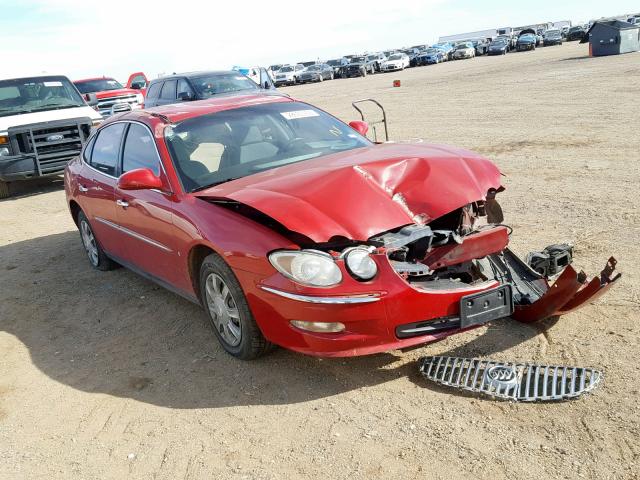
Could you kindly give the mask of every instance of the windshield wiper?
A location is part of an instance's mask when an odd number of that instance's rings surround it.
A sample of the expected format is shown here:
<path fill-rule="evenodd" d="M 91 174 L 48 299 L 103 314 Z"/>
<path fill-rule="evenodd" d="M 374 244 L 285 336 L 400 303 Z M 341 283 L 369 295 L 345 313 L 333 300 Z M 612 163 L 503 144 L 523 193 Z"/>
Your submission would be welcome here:
<path fill-rule="evenodd" d="M 217 186 L 224 183 L 235 180 L 243 177 L 231 177 L 226 179 L 211 183 L 191 190 L 191 194 L 192 193 L 200 191 Z"/>

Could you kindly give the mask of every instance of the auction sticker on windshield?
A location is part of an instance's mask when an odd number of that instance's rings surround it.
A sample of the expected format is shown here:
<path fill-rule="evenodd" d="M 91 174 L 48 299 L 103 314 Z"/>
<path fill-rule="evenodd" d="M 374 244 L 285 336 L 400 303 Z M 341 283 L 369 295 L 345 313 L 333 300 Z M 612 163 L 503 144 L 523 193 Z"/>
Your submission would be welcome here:
<path fill-rule="evenodd" d="M 43 85 L 47 87 L 61 87 L 63 86 L 62 82 L 58 81 L 47 81 L 43 82 Z"/>
<path fill-rule="evenodd" d="M 304 118 L 315 117 L 319 116 L 319 114 L 312 110 L 297 110 L 299 111 L 280 112 L 283 117 L 288 120 L 292 120 Z"/>

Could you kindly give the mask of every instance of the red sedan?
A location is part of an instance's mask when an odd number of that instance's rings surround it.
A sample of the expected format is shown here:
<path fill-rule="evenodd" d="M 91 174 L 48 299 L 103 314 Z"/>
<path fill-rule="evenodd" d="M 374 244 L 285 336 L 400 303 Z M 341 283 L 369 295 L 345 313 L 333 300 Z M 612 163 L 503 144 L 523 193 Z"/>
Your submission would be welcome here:
<path fill-rule="evenodd" d="M 438 145 L 396 143 L 374 144 L 365 137 L 367 126 L 362 122 L 345 123 L 308 104 L 278 95 L 244 95 L 179 104 L 117 115 L 105 122 L 89 140 L 80 157 L 69 163 L 64 176 L 67 200 L 92 266 L 102 271 L 122 264 L 205 308 L 218 341 L 231 354 L 244 359 L 256 358 L 275 344 L 304 353 L 323 356 L 361 355 L 424 344 L 507 316 L 529 322 L 570 311 L 605 291 L 619 276 L 612 277 L 615 259 L 591 282 L 571 268 L 571 247 L 548 249 L 524 263 L 508 249 L 509 228 L 503 225 L 496 194 L 503 190 L 501 173 L 490 161 L 470 151 Z"/>

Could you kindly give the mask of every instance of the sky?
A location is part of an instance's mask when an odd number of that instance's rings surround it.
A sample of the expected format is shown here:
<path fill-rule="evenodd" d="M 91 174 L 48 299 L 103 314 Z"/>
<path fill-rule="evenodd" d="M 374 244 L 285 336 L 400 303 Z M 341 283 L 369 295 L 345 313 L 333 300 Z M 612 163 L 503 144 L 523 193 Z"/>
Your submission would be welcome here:
<path fill-rule="evenodd" d="M 548 21 L 570 20 L 576 22 L 640 11 L 640 4 L 630 0 L 603 1 L 599 0 L 538 0 L 531 2 L 483 0 L 324 0 L 318 1 L 212 0 L 150 1 L 136 2 L 129 0 L 0 0 L 0 43 L 3 47 L 1 77 L 46 73 L 67 75 L 72 79 L 106 75 L 125 81 L 131 72 L 144 71 L 151 79 L 166 73 L 207 69 L 228 69 L 235 65 L 246 67 L 333 58 L 345 55 L 435 42 L 441 36 L 507 26 L 517 26 Z"/>

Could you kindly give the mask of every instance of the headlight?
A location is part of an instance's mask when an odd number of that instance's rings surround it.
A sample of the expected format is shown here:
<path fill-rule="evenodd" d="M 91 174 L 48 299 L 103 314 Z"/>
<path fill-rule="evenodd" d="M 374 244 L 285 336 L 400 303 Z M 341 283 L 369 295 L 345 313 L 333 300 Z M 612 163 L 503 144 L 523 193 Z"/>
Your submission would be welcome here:
<path fill-rule="evenodd" d="M 0 157 L 4 156 L 8 156 L 10 152 L 8 147 L 0 147 Z"/>
<path fill-rule="evenodd" d="M 136 99 L 137 103 L 141 105 L 144 101 L 144 97 L 141 93 L 137 93 L 136 95 Z"/>
<path fill-rule="evenodd" d="M 363 247 L 355 247 L 350 249 L 349 249 L 343 253 L 348 271 L 360 280 L 371 280 L 377 273 L 377 265 L 371 256 L 369 248 Z"/>
<path fill-rule="evenodd" d="M 272 265 L 283 275 L 299 284 L 317 287 L 326 287 L 338 284 L 342 279 L 342 275 L 332 256 L 323 252 L 311 250 L 302 250 L 300 251 L 277 251 L 269 255 L 269 259 Z"/>
<path fill-rule="evenodd" d="M 95 119 L 93 120 L 92 121 L 92 127 L 96 127 L 100 125 L 103 121 L 103 119 Z"/>

